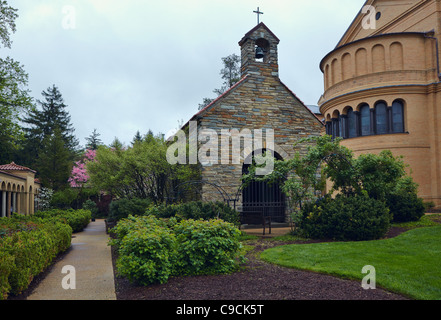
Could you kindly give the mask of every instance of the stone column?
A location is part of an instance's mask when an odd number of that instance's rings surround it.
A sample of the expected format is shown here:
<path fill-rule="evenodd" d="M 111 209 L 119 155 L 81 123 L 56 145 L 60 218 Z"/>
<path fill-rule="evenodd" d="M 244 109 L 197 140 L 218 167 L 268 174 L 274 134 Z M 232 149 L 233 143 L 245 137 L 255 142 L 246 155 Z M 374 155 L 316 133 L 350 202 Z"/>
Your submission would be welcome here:
<path fill-rule="evenodd" d="M 7 210 L 6 208 L 7 217 L 10 217 L 11 215 L 11 200 L 12 200 L 11 198 L 12 192 L 9 192 L 8 190 L 7 194 L 6 199 L 7 197 Z"/>
<path fill-rule="evenodd" d="M 6 217 L 6 209 L 7 211 L 6 204 L 6 191 L 2 191 L 1 194 L 2 192 L 2 204 L 1 213 L 1 217 Z"/>
<path fill-rule="evenodd" d="M 23 211 L 24 215 L 28 215 L 29 213 L 29 192 L 25 192 L 24 195 L 24 206 Z"/>
<path fill-rule="evenodd" d="M 21 194 L 22 193 L 18 192 L 16 194 L 16 203 L 17 207 L 16 207 L 18 215 L 19 214 L 21 214 Z"/>
<path fill-rule="evenodd" d="M 12 194 L 12 212 L 18 213 L 17 212 L 17 194 L 18 193 L 14 192 Z"/>

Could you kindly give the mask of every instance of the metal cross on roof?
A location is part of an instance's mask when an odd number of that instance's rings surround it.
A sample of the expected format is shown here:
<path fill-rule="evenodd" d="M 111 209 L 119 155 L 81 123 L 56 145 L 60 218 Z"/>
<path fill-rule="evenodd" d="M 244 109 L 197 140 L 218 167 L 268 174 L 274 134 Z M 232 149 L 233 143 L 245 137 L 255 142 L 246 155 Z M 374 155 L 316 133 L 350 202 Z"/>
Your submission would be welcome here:
<path fill-rule="evenodd" d="M 263 15 L 264 13 L 260 11 L 260 9 L 258 6 L 257 11 L 252 11 L 257 14 L 257 24 L 261 23 L 260 22 L 260 18 L 259 20 L 261 14 Z"/>

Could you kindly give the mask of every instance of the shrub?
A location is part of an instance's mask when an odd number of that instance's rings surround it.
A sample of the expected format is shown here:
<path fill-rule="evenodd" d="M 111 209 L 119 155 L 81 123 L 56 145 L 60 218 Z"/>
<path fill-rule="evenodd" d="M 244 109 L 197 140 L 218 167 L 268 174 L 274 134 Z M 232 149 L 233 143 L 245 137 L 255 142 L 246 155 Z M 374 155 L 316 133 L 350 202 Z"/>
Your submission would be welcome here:
<path fill-rule="evenodd" d="M 91 212 L 88 210 L 75 210 L 71 209 L 65 210 L 53 209 L 53 210 L 38 212 L 34 215 L 37 217 L 48 219 L 52 218 L 68 224 L 72 229 L 74 233 L 81 232 L 90 222 L 91 216 Z"/>
<path fill-rule="evenodd" d="M 110 209 L 108 221 L 116 222 L 122 219 L 127 218 L 130 214 L 135 216 L 144 214 L 147 208 L 151 203 L 151 201 L 147 199 L 138 199 L 140 198 L 128 199 L 124 198 L 124 199 L 117 200 L 110 202 Z"/>
<path fill-rule="evenodd" d="M 304 206 L 301 213 L 299 224 L 300 232 L 307 237 L 317 239 L 332 239 L 340 241 L 358 241 L 378 239 L 384 236 L 389 229 L 391 217 L 389 211 L 384 202 L 361 195 L 346 197 L 342 195 L 338 195 L 334 200 L 329 195 L 315 203 L 309 203 Z"/>
<path fill-rule="evenodd" d="M 132 230 L 126 234 L 119 244 L 119 257 L 116 264 L 119 273 L 133 282 L 136 282 L 142 285 L 147 285 L 155 283 L 166 283 L 173 271 L 173 260 L 175 256 L 175 238 L 172 232 L 168 229 L 154 223 L 149 226 Z"/>
<path fill-rule="evenodd" d="M 92 218 L 97 218 L 98 214 L 98 208 L 96 203 L 92 200 L 88 199 L 83 204 L 82 209 L 85 210 L 89 210 L 91 213 Z"/>
<path fill-rule="evenodd" d="M 68 249 L 71 242 L 72 228 L 68 225 L 56 220 L 52 219 L 47 220 L 34 217 L 29 217 L 15 216 L 12 218 L 5 218 L 0 220 L 0 228 L 3 232 L 0 241 L 0 299 L 6 299 L 9 293 L 15 295 L 19 294 L 28 287 L 34 277 L 46 269 L 52 262 L 56 255 Z"/>
<path fill-rule="evenodd" d="M 237 266 L 238 252 L 241 246 L 239 240 L 240 232 L 234 225 L 218 219 L 209 221 L 197 220 L 183 220 L 178 222 L 176 218 L 164 219 L 159 219 L 152 216 L 130 216 L 126 219 L 120 220 L 115 228 L 111 231 L 116 237 L 109 242 L 117 248 L 119 256 L 116 264 L 118 273 L 137 283 L 144 285 L 167 282 L 168 278 L 173 275 L 189 275 L 227 273 L 233 271 Z"/>
<path fill-rule="evenodd" d="M 178 224 L 174 228 L 178 245 L 177 250 L 176 273 L 180 275 L 220 274 L 227 273 L 234 271 L 237 266 L 236 259 L 241 245 L 239 240 L 240 232 L 235 226 L 231 224 L 218 219 L 206 221 L 189 219 L 191 220 L 183 220 Z"/>
<path fill-rule="evenodd" d="M 166 218 L 175 217 L 180 220 L 183 219 L 190 219 L 197 220 L 201 219 L 205 220 L 216 219 L 218 218 L 238 226 L 240 223 L 240 217 L 239 213 L 228 205 L 222 202 L 211 202 L 196 201 L 187 203 L 165 206 L 165 205 L 149 207 L 146 214 L 155 216 L 159 218 Z"/>
<path fill-rule="evenodd" d="M 425 208 L 423 200 L 413 193 L 400 193 L 396 194 L 392 194 L 388 195 L 386 203 L 389 208 L 391 213 L 393 217 L 393 222 L 405 222 L 418 221 L 425 213 Z"/>
<path fill-rule="evenodd" d="M 3 245 L 1 239 L 0 241 L 0 300 L 6 300 L 11 289 L 8 279 L 12 269 L 13 268 L 15 267 L 14 261 L 14 257 L 12 256 L 4 250 Z"/>

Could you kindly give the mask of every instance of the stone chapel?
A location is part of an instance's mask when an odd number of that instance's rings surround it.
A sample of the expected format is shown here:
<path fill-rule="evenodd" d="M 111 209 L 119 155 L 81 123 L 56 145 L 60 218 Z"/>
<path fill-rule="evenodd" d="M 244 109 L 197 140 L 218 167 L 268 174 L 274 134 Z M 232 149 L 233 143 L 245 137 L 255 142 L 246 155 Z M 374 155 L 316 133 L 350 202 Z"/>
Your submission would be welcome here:
<path fill-rule="evenodd" d="M 314 136 L 320 136 L 324 131 L 324 123 L 279 79 L 278 45 L 280 41 L 274 33 L 263 23 L 259 23 L 242 38 L 239 43 L 241 50 L 241 80 L 211 103 L 192 117 L 183 128 L 188 127 L 190 122 L 197 123 L 198 130 L 205 128 L 213 130 L 220 134 L 222 130 L 229 130 L 233 129 L 242 130 L 270 129 L 274 130 L 274 156 L 278 159 L 287 159 L 293 157 L 295 153 L 294 145 L 299 139 Z M 244 215 L 248 213 L 260 213 L 271 217 L 273 222 L 285 222 L 287 204 L 279 186 L 256 182 L 243 189 L 242 184 L 242 175 L 247 172 L 248 165 L 245 159 L 249 159 L 256 152 L 264 150 L 268 147 L 264 145 L 261 150 L 251 150 L 244 148 L 241 153 L 240 164 L 225 164 L 221 163 L 206 165 L 201 165 L 201 180 L 207 182 L 200 186 L 202 201 L 224 201 L 226 193 L 231 200 L 237 196 L 235 203 L 236 209 Z M 225 193 L 220 191 L 212 185 L 218 185 Z M 230 148 L 232 144 L 231 138 L 229 144 Z"/>

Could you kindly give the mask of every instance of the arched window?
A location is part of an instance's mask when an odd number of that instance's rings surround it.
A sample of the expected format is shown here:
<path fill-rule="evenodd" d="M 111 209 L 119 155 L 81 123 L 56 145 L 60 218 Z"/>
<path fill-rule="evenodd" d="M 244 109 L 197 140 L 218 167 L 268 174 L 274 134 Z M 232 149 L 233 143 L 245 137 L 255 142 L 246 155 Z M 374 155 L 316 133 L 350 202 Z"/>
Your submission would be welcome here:
<path fill-rule="evenodd" d="M 339 111 L 334 111 L 332 121 L 332 134 L 333 138 L 340 137 L 340 115 Z"/>
<path fill-rule="evenodd" d="M 369 106 L 366 104 L 364 104 L 360 109 L 360 121 L 361 135 L 364 136 L 370 135 L 371 133 L 370 126 L 371 128 L 370 110 Z"/>
<path fill-rule="evenodd" d="M 393 102 L 392 109 L 392 132 L 395 133 L 400 133 L 404 132 L 404 107 L 402 102 L 397 100 Z"/>
<path fill-rule="evenodd" d="M 380 102 L 378 103 L 377 103 L 375 108 L 376 126 L 376 134 L 387 134 L 388 132 L 388 127 L 387 110 L 387 106 L 384 102 Z"/>
<path fill-rule="evenodd" d="M 357 116 L 355 112 L 354 112 L 352 108 L 350 108 L 347 113 L 348 129 L 348 138 L 352 138 L 357 137 Z"/>

